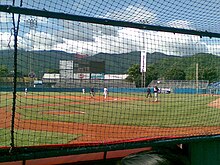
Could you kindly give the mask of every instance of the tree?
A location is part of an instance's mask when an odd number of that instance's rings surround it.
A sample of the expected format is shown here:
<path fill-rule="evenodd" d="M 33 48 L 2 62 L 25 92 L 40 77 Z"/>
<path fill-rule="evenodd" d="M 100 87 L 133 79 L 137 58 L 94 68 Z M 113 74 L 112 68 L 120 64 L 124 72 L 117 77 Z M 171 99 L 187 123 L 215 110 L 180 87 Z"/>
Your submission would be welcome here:
<path fill-rule="evenodd" d="M 127 74 L 128 72 L 128 77 L 125 79 L 130 82 L 135 82 L 136 87 L 140 87 L 141 85 L 141 78 L 140 65 L 136 64 L 134 64 L 128 69 Z"/>
<path fill-rule="evenodd" d="M 200 69 L 199 75 L 199 79 L 202 80 L 209 80 L 209 82 L 213 82 L 217 80 L 218 75 L 217 74 L 217 70 L 215 68 L 211 67 L 204 67 L 206 68 Z"/>
<path fill-rule="evenodd" d="M 141 81 L 142 73 L 140 71 L 140 65 L 136 64 L 132 65 L 128 70 L 128 77 L 125 79 L 130 82 L 135 82 L 136 86 L 137 87 L 141 87 Z M 151 65 L 147 67 L 147 72 L 144 74 L 146 74 L 145 77 L 146 78 L 145 81 L 146 82 L 145 86 L 148 86 L 152 80 L 154 80 L 158 79 L 158 74 L 155 67 L 152 65 Z"/>
<path fill-rule="evenodd" d="M 202 65 L 199 65 L 198 74 L 198 79 L 201 80 L 209 80 L 209 82 L 213 82 L 218 80 L 219 79 L 217 69 L 212 66 L 208 66 L 202 67 Z M 195 80 L 196 78 L 196 72 L 195 65 L 193 65 L 187 69 L 186 79 L 189 80 Z"/>
<path fill-rule="evenodd" d="M 9 77 L 14 77 L 14 71 L 10 71 L 7 75 Z M 20 77 L 24 77 L 23 76 L 22 72 L 17 71 L 17 75 L 15 76 L 22 78 Z"/>
<path fill-rule="evenodd" d="M 196 80 L 196 69 L 195 64 L 193 64 L 189 66 L 186 70 L 186 80 Z"/>
<path fill-rule="evenodd" d="M 150 65 L 147 67 L 146 77 L 145 75 L 146 79 L 146 86 L 148 86 L 151 82 L 153 80 L 157 80 L 159 76 L 159 75 L 155 67 L 156 66 Z"/>
<path fill-rule="evenodd" d="M 164 75 L 165 79 L 170 80 L 185 80 L 186 76 L 185 72 L 183 72 L 185 71 L 181 69 L 176 67 L 173 67 L 166 72 L 165 73 L 165 77 Z"/>
<path fill-rule="evenodd" d="M 6 66 L 1 66 L 0 69 L 0 77 L 6 77 L 8 74 L 8 70 Z"/>
<path fill-rule="evenodd" d="M 47 69 L 46 72 L 49 73 L 59 73 L 59 69 Z"/>

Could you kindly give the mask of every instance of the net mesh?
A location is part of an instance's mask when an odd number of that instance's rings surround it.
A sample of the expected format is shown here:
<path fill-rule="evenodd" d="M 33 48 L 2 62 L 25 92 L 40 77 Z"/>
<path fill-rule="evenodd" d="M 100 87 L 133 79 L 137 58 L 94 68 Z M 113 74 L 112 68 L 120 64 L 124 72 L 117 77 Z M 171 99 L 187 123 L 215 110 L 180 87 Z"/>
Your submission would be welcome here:
<path fill-rule="evenodd" d="M 128 0 L 102 1 L 77 1 L 63 0 L 51 1 L 25 0 L 21 1 L 3 0 L 0 4 L 0 105 L 1 118 L 0 123 L 0 146 L 4 147 L 41 146 L 51 144 L 82 144 L 86 147 L 92 144 L 103 145 L 147 140 L 194 137 L 220 134 L 218 86 L 216 84 L 220 77 L 219 67 L 220 41 L 218 37 L 207 37 L 195 34 L 179 34 L 156 30 L 141 30 L 142 26 L 153 25 L 157 28 L 164 27 L 169 27 L 219 35 L 219 10 L 220 2 L 212 0 L 206 1 L 185 0 L 153 1 Z M 67 19 L 51 18 L 47 14 L 53 16 L 52 12 L 64 13 L 76 17 L 79 16 L 90 16 L 91 21 L 98 18 L 121 21 L 132 23 L 139 23 L 136 29 L 117 25 L 96 24 L 89 21 L 75 21 Z M 13 13 L 4 12 L 4 5 L 11 5 L 15 7 L 21 6 L 20 10 L 25 11 L 29 9 L 34 10 L 36 14 L 19 15 L 19 9 Z M 45 16 L 38 16 L 40 11 L 48 12 Z"/>
<path fill-rule="evenodd" d="M 62 1 L 46 1 L 34 0 L 32 1 L 23 1 L 23 7 L 35 9 L 53 11 L 71 14 L 78 15 L 94 17 L 102 18 L 106 18 L 114 20 L 119 20 L 133 22 L 138 22 L 143 21 L 149 24 L 153 25 L 166 26 L 178 28 L 191 29 L 195 29 L 199 31 L 206 31 L 219 33 L 219 12 L 218 7 L 220 2 L 213 0 L 203 0 L 199 1 L 193 0 L 194 1 L 188 0 L 184 1 L 180 0 L 173 0 L 169 1 L 165 0 L 161 1 L 157 0 L 144 1 L 138 0 L 132 0 L 112 1 L 114 2 L 96 0 L 92 1 L 88 0 L 82 1 L 78 0 L 74 1 L 65 0 L 61 2 Z M 2 4 L 6 4 L 3 0 Z M 7 4 L 11 4 L 10 0 Z"/>

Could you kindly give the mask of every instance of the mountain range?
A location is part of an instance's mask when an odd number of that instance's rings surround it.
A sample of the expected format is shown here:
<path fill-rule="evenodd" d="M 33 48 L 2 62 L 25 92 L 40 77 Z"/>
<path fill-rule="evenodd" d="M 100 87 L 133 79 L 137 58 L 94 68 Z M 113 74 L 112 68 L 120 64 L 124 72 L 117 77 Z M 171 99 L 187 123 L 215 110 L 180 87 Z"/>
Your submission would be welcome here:
<path fill-rule="evenodd" d="M 31 71 L 35 73 L 39 79 L 45 73 L 59 73 L 59 60 L 72 60 L 76 59 L 78 60 L 101 61 L 105 61 L 105 73 L 110 74 L 122 74 L 127 73 L 127 70 L 134 64 L 140 64 L 140 58 L 141 52 L 137 51 L 126 53 L 117 54 L 101 53 L 96 54 L 92 56 L 82 55 L 60 51 L 50 50 L 52 51 L 30 51 L 18 50 L 17 57 L 17 68 L 18 72 L 22 75 L 28 75 Z M 191 56 L 182 56 L 184 57 L 167 55 L 159 52 L 155 52 L 153 53 L 147 53 L 147 61 L 148 65 L 151 64 L 155 64 L 158 69 L 158 71 L 162 73 L 166 70 L 173 65 L 177 65 L 184 70 L 194 66 L 196 62 L 199 62 L 201 67 L 213 67 L 220 71 L 219 65 L 219 61 L 218 63 L 220 57 L 215 55 L 203 53 L 198 54 Z M 9 72 L 13 71 L 14 61 L 14 55 L 15 55 L 13 50 L 0 50 L 0 67 L 6 66 Z M 194 70 L 192 67 L 192 71 Z"/>
<path fill-rule="evenodd" d="M 140 63 L 140 51 L 138 51 L 127 53 L 117 54 L 99 53 L 92 56 L 80 56 L 77 54 L 60 51 L 50 50 L 52 51 L 30 51 L 18 50 L 17 57 L 18 71 L 25 75 L 32 71 L 40 77 L 46 72 L 59 72 L 59 60 L 72 60 L 76 59 L 81 60 L 79 57 L 84 60 L 99 61 L 105 61 L 105 73 L 111 74 L 122 74 L 126 73 L 128 69 L 131 65 Z M 0 50 L 0 66 L 6 66 L 10 72 L 13 70 L 14 62 L 14 50 Z M 147 60 L 148 64 L 155 62 L 164 58 L 172 58 L 178 56 L 172 56 L 164 54 L 159 52 L 153 53 L 147 53 Z"/>

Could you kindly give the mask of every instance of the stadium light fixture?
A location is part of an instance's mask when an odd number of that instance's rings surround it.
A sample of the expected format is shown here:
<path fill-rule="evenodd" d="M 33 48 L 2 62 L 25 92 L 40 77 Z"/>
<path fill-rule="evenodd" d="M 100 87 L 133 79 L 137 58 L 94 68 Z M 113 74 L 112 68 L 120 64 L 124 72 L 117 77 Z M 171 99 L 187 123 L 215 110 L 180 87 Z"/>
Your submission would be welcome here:
<path fill-rule="evenodd" d="M 31 18 L 26 20 L 25 21 L 25 25 L 30 29 L 31 43 L 31 48 L 30 50 L 32 51 L 29 56 L 29 72 L 28 76 L 31 78 L 34 78 L 35 76 L 35 74 L 32 67 L 32 60 L 33 56 L 32 58 L 34 47 L 34 43 L 33 45 L 34 41 L 34 34 L 36 30 L 37 26 L 37 18 Z"/>

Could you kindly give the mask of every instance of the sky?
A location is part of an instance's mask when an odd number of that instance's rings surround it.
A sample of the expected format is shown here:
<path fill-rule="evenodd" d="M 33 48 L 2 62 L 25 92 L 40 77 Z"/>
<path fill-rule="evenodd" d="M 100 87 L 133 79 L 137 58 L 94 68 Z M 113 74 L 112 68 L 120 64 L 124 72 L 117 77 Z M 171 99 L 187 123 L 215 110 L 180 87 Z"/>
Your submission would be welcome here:
<path fill-rule="evenodd" d="M 20 49 L 31 50 L 58 50 L 70 53 L 77 53 L 93 55 L 100 52 L 107 53 L 125 53 L 133 51 L 138 51 L 145 50 L 150 53 L 157 52 L 161 52 L 170 55 L 175 55 L 184 56 L 202 52 L 220 55 L 220 39 L 180 34 L 176 34 L 164 32 L 134 29 L 130 28 L 120 27 L 106 26 L 94 24 L 63 20 L 31 16 L 21 15 L 19 30 L 18 43 Z M 112 1 L 94 0 L 45 0 L 23 0 L 23 7 L 73 14 L 101 18 L 106 18 L 115 20 L 119 20 L 156 25 L 196 30 L 205 30 L 213 32 L 219 32 L 220 23 L 220 12 L 215 6 L 220 6 L 220 2 L 212 0 L 207 1 L 205 0 L 150 0 L 146 1 L 140 0 L 116 0 Z M 12 21 L 12 15 L 0 11 L 0 49 L 8 49 L 13 48 L 13 35 L 11 35 Z M 30 24 L 26 21 L 31 19 L 37 20 L 36 28 L 30 28 Z M 8 5 L 12 4 L 12 0 L 1 0 L 0 5 Z M 19 1 L 16 1 L 16 5 L 19 5 Z"/>

